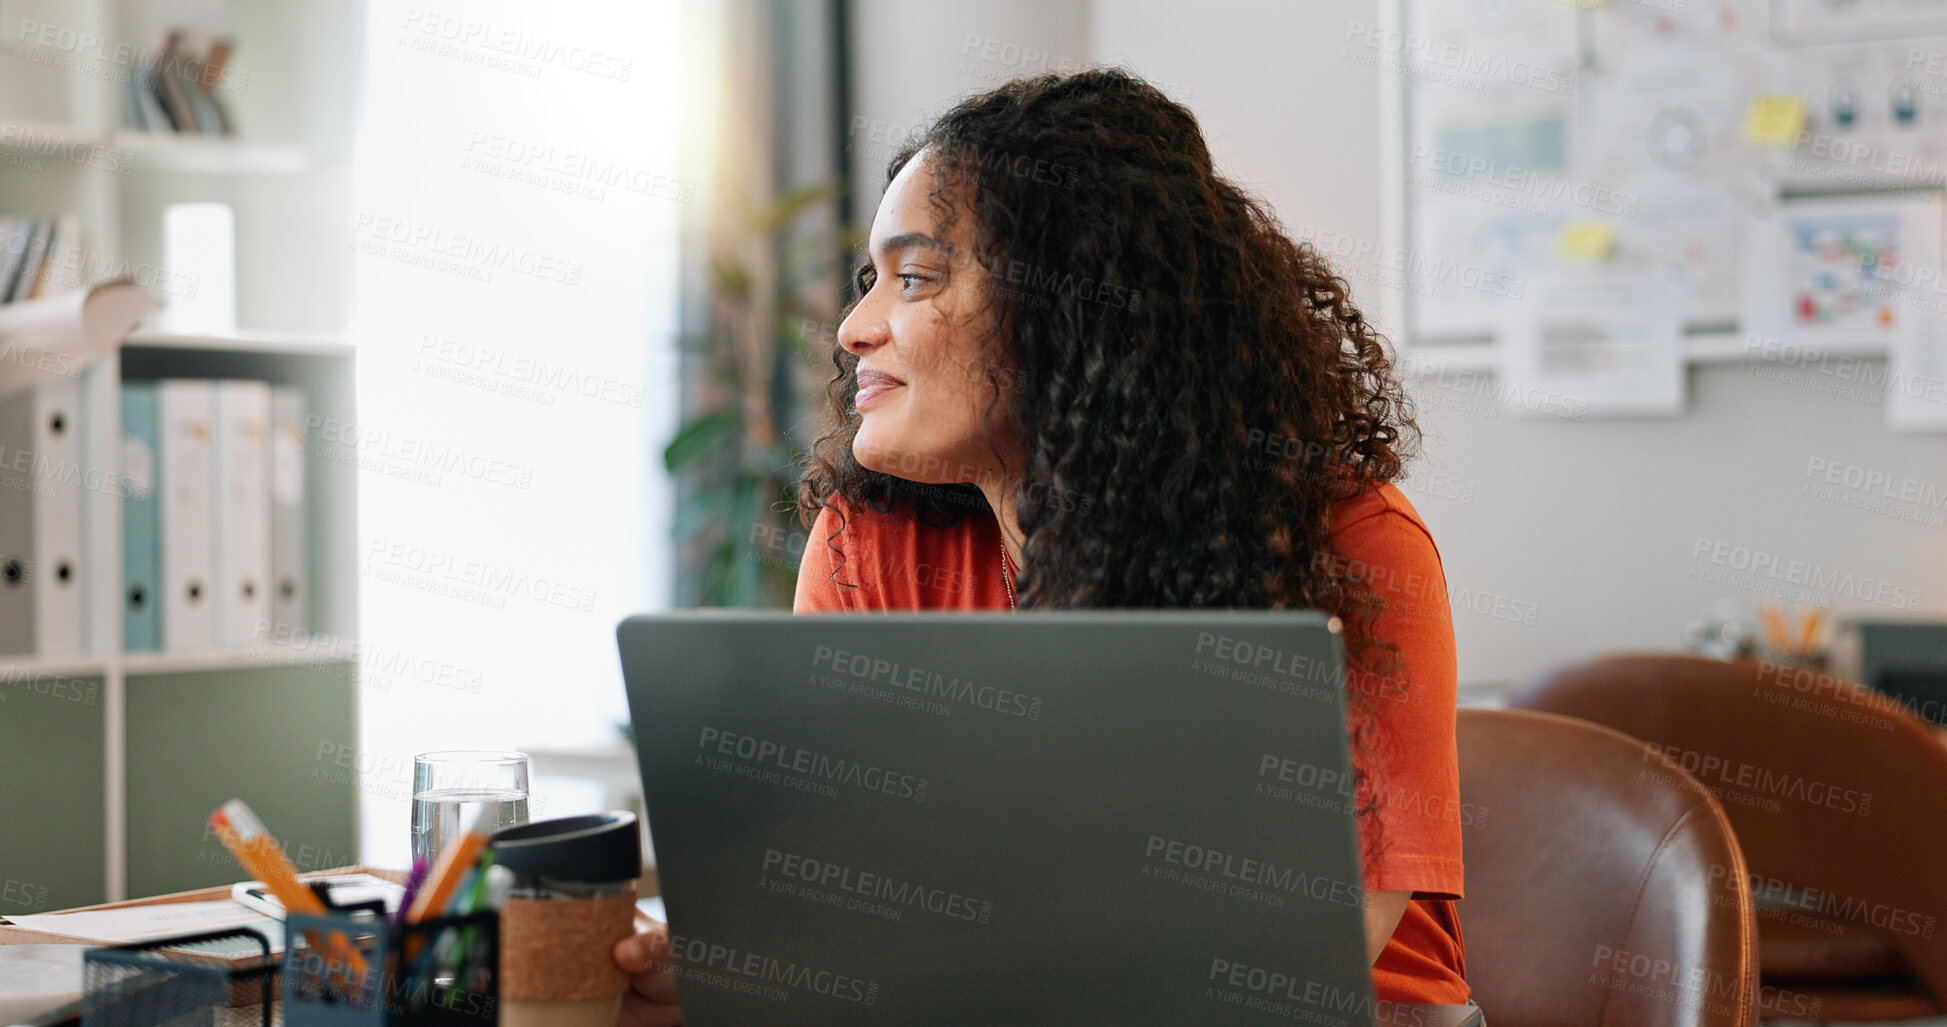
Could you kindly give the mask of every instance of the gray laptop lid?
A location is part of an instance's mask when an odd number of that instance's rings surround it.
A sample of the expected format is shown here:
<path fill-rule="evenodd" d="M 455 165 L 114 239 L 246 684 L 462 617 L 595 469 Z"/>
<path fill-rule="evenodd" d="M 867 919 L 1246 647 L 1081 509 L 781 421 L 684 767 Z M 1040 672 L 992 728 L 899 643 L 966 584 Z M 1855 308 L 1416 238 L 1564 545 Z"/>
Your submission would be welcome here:
<path fill-rule="evenodd" d="M 696 1027 L 766 1024 L 1153 1024 L 1370 1023 L 1373 1016 L 1345 730 L 1340 639 L 1321 614 L 1211 611 L 803 616 L 703 611 L 628 619 L 617 630 L 686 1022 Z"/>

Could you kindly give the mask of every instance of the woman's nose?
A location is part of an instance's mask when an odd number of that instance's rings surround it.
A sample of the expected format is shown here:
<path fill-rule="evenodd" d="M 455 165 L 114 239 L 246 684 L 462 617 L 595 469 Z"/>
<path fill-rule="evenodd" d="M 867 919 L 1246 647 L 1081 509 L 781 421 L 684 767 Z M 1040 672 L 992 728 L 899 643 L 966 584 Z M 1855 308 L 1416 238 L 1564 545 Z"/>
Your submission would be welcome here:
<path fill-rule="evenodd" d="M 889 329 L 884 319 L 869 308 L 863 300 L 840 324 L 837 334 L 837 342 L 853 355 L 861 355 L 885 343 L 889 338 Z"/>

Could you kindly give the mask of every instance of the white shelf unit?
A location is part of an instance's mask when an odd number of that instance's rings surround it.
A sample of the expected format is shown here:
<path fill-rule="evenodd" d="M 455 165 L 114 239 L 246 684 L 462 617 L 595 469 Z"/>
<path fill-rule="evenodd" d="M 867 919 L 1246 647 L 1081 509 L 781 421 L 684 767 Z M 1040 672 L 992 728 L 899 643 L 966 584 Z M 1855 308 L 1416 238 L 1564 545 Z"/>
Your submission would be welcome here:
<path fill-rule="evenodd" d="M 0 6 L 0 33 L 10 44 L 0 52 L 0 214 L 77 214 L 85 234 L 82 276 L 93 279 L 130 276 L 155 287 L 164 303 L 191 286 L 163 265 L 162 210 L 175 202 L 220 202 L 234 210 L 238 331 L 342 335 L 351 279 L 349 170 L 357 85 L 361 78 L 362 5 L 274 0 L 26 0 Z M 136 128 L 129 116 L 128 77 L 141 59 L 156 57 L 171 27 L 235 39 L 224 88 L 216 91 L 236 128 L 233 136 L 160 132 Z"/>
<path fill-rule="evenodd" d="M 0 120 L 0 152 L 28 159 L 41 159 L 57 148 L 69 152 L 88 147 L 90 158 L 115 165 L 107 169 L 119 174 L 132 174 L 137 170 L 216 176 L 301 174 L 312 167 L 305 149 L 293 145 L 259 144 L 233 138 L 131 130 L 98 133 L 73 124 Z M 120 160 L 127 158 L 129 172 L 120 172 Z"/>
<path fill-rule="evenodd" d="M 269 144 L 255 144 L 227 138 L 148 132 L 116 132 L 106 143 L 114 149 L 130 155 L 138 167 L 179 173 L 224 176 L 253 174 L 294 175 L 308 171 L 310 164 L 306 152 L 300 147 Z"/>
<path fill-rule="evenodd" d="M 131 837 L 169 831 L 171 825 L 143 825 L 151 812 L 141 804 L 131 805 L 131 791 L 149 778 L 129 757 L 154 733 L 180 730 L 151 716 L 131 719 L 130 709 L 144 707 L 148 682 L 203 677 L 214 687 L 247 688 L 293 668 L 327 669 L 309 689 L 328 689 L 346 714 L 332 739 L 312 738 L 313 728 L 283 724 L 307 745 L 356 735 L 358 651 L 354 638 L 357 620 L 356 467 L 331 451 L 309 450 L 305 463 L 306 522 L 310 540 L 310 614 L 306 632 L 283 645 L 274 639 L 237 651 L 123 651 L 122 497 L 117 489 L 83 489 L 85 644 L 84 654 L 0 657 L 0 687 L 36 688 L 44 694 L 95 694 L 102 734 L 99 810 L 102 837 L 100 898 L 111 901 L 130 895 L 132 865 L 155 870 L 163 881 L 180 874 L 187 860 L 211 861 L 206 850 L 170 861 L 131 846 Z M 101 480 L 118 482 L 123 471 L 118 391 L 124 381 L 184 377 L 249 378 L 302 388 L 311 416 L 348 421 L 354 408 L 354 352 L 350 346 L 316 341 L 140 335 L 84 373 L 83 466 L 102 471 Z M 38 856 L 12 848 L 25 835 L 0 822 L 0 877 L 32 882 L 48 872 L 8 874 L 5 863 L 37 862 Z M 255 733 L 276 711 L 243 703 L 234 709 L 236 730 Z M 189 779 L 233 772 L 238 783 L 250 780 L 247 769 L 220 766 L 220 754 L 210 754 L 216 765 L 183 770 Z M 325 796 L 355 828 L 355 804 L 347 787 L 343 796 Z M 14 759 L 59 758 L 57 753 L 34 753 L 0 754 L 0 768 Z M 355 848 L 355 835 L 335 842 L 343 854 Z M 60 795 L 63 803 L 82 805 L 86 795 Z M 135 893 L 147 892 L 138 873 Z"/>
<path fill-rule="evenodd" d="M 85 466 L 120 471 L 119 385 L 124 379 L 254 377 L 304 387 L 313 413 L 352 420 L 353 353 L 342 341 L 351 284 L 349 164 L 363 41 L 363 5 L 283 0 L 24 0 L 0 8 L 0 203 L 0 214 L 77 215 L 84 234 L 79 276 L 85 282 L 132 276 L 167 304 L 198 284 L 164 265 L 162 214 L 171 203 L 214 202 L 230 205 L 235 223 L 236 331 L 219 337 L 144 331 L 84 374 L 83 439 Z M 277 718 L 252 703 L 326 703 L 331 738 L 308 726 L 284 732 L 313 746 L 355 742 L 357 647 L 356 469 L 351 461 L 315 456 L 307 461 L 307 501 L 312 537 L 312 644 L 297 649 L 268 646 L 249 652 L 122 652 L 121 500 L 109 490 L 84 491 L 84 584 L 89 610 L 82 655 L 0 657 L 0 777 L 12 787 L 0 789 L 0 898 L 39 894 L 50 908 L 169 889 L 192 874 L 234 880 L 236 868 L 200 834 L 196 792 L 231 782 L 270 793 L 266 819 L 281 837 L 344 857 L 356 852 L 355 796 L 349 783 L 316 789 L 246 764 L 264 761 L 266 740 L 216 734 L 224 718 L 269 724 Z M 235 40 L 224 101 L 237 132 L 228 137 L 143 132 L 128 117 L 127 75 L 177 27 Z M 58 730 L 37 735 L 28 725 L 54 708 L 45 697 L 78 688 L 89 696 Z M 33 831 L 64 815 L 87 828 L 35 838 Z M 85 757 L 84 785 L 59 779 Z M 185 760 L 181 774 L 156 772 L 168 758 Z M 48 811 L 65 799 L 93 808 Z M 331 808 L 311 824 L 300 810 Z"/>

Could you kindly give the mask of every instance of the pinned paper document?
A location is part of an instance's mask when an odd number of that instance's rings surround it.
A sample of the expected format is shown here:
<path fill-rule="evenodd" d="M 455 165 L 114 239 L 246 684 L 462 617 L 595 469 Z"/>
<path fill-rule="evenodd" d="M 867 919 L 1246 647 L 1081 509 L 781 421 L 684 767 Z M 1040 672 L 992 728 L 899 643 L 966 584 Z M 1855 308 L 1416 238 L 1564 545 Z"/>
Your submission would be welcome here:
<path fill-rule="evenodd" d="M 1797 96 L 1773 94 L 1756 97 L 1747 112 L 1743 132 L 1745 141 L 1753 145 L 1774 146 L 1790 146 L 1796 144 L 1806 124 L 1807 112 L 1803 99 Z"/>
<path fill-rule="evenodd" d="M 1613 249 L 1615 240 L 1614 228 L 1608 221 L 1599 219 L 1586 219 L 1571 222 L 1564 226 L 1556 241 L 1555 254 L 1559 259 L 1575 261 L 1599 261 L 1605 259 Z"/>

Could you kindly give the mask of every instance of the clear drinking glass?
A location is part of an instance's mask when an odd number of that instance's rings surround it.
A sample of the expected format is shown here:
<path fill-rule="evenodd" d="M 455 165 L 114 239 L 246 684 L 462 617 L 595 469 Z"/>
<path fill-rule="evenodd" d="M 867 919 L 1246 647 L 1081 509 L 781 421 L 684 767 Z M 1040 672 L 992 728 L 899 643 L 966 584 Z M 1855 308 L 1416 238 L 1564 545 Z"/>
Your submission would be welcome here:
<path fill-rule="evenodd" d="M 478 751 L 445 751 L 420 754 L 415 758 L 412 815 L 412 854 L 434 862 L 446 844 L 461 833 L 477 812 L 484 807 L 487 817 L 482 826 L 483 833 L 528 822 L 529 773 L 528 756 L 518 752 Z"/>

